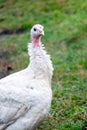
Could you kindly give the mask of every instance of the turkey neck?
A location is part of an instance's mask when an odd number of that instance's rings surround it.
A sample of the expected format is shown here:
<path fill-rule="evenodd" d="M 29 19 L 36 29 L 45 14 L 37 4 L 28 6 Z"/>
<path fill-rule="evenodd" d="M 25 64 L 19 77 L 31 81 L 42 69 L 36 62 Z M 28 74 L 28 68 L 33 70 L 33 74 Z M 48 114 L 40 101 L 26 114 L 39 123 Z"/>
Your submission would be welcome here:
<path fill-rule="evenodd" d="M 39 38 L 33 40 L 32 43 L 29 44 L 28 48 L 30 59 L 30 66 L 29 64 L 30 67 L 34 72 L 36 78 L 41 78 L 39 79 L 43 78 L 46 79 L 46 78 L 51 81 L 52 74 L 53 70 L 53 67 L 51 62 L 50 57 L 46 52 L 44 49 L 43 43 L 41 46 L 40 36 Z"/>
<path fill-rule="evenodd" d="M 41 39 L 39 35 L 38 37 L 32 38 L 31 39 L 34 47 L 39 47 L 41 42 L 40 41 L 40 40 Z"/>

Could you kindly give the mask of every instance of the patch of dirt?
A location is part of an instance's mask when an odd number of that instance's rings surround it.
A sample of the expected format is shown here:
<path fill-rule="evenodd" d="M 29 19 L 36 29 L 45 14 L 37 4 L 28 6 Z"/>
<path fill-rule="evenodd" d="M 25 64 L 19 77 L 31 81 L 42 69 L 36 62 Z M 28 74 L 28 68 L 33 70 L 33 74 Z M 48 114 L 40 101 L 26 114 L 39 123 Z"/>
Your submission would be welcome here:
<path fill-rule="evenodd" d="M 0 59 L 0 79 L 10 74 L 10 71 L 13 70 L 12 64 L 11 63 L 9 59 L 2 57 L 4 58 Z"/>
<path fill-rule="evenodd" d="M 5 29 L 1 29 L 0 34 L 0 38 L 4 38 L 9 35 L 18 34 L 19 34 L 23 33 L 27 30 L 23 28 L 14 29 L 10 29 L 4 28 Z"/>
<path fill-rule="evenodd" d="M 11 60 L 10 59 L 11 54 L 12 55 L 16 55 L 17 53 L 17 47 L 14 45 L 11 46 L 7 48 L 0 48 L 0 79 L 10 74 L 13 69 L 13 64 Z M 6 37 L 11 35 L 24 33 L 26 30 L 23 28 L 18 28 L 13 30 L 11 29 L 4 28 L 0 30 L 0 38 L 6 38 Z M 4 19 L 0 19 L 2 22 L 3 20 Z"/>
<path fill-rule="evenodd" d="M 14 47 L 10 46 L 10 47 L 4 49 L 0 48 L 0 79 L 10 74 L 13 69 L 13 65 L 11 60 L 10 57 L 12 55 L 16 55 L 17 53 L 16 49 L 17 51 L 16 47 Z"/>

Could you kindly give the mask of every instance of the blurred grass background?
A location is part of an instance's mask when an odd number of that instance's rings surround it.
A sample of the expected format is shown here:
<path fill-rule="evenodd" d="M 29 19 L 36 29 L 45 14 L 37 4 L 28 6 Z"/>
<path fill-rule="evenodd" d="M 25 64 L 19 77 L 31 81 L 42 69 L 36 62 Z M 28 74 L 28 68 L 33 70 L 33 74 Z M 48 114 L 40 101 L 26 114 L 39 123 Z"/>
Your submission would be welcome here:
<path fill-rule="evenodd" d="M 29 58 L 27 52 L 27 43 L 30 42 L 30 36 L 29 32 L 32 26 L 37 23 L 44 25 L 45 29 L 45 36 L 41 39 L 45 45 L 46 49 L 51 56 L 53 62 L 54 68 L 54 73 L 52 83 L 53 94 L 53 98 L 52 105 L 50 113 L 51 114 L 40 126 L 38 130 L 87 130 L 87 0 L 49 0 L 50 1 L 44 0 L 36 0 L 38 1 L 32 0 L 0 0 L 0 71 L 5 71 L 6 64 L 7 66 L 9 63 L 12 69 L 11 73 L 15 72 L 24 68 L 29 64 Z"/>

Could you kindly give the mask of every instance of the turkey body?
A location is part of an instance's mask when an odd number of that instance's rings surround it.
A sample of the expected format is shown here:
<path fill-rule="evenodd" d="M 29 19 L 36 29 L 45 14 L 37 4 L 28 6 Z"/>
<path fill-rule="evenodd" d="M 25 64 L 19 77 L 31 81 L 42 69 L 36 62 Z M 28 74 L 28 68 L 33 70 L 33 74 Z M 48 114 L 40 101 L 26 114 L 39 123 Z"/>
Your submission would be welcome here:
<path fill-rule="evenodd" d="M 1 80 L 0 85 L 0 128 L 1 126 L 0 130 L 4 129 L 9 130 L 25 130 L 25 128 L 31 130 L 36 129 L 32 127 L 37 127 L 37 124 L 41 121 L 39 120 L 43 120 L 45 116 L 46 116 L 48 112 L 50 107 L 51 99 L 52 95 L 51 90 L 45 80 L 41 79 L 37 80 L 38 79 L 28 79 L 27 70 L 27 69 L 20 72 L 21 75 L 19 79 L 19 73 L 18 73 L 11 75 L 12 77 L 9 76 L 7 81 L 9 81 L 10 82 L 5 82 L 5 79 Z M 20 114 L 18 118 L 14 121 L 15 116 L 19 113 L 21 108 L 26 108 Z M 9 124 L 13 119 L 14 123 L 13 123 L 9 126 Z M 27 78 L 24 76 L 25 74 L 27 77 Z M 25 84 L 25 86 L 22 85 Z M 8 128 L 3 128 L 6 127 Z M 7 127 L 8 125 L 9 127 Z M 40 80 L 42 81 L 39 81 Z"/>
<path fill-rule="evenodd" d="M 23 70 L 10 75 L 0 80 L 0 130 L 34 130 L 37 128 L 41 121 L 45 120 L 44 119 L 47 115 L 49 111 L 51 103 L 52 98 L 51 81 L 52 73 L 53 69 L 51 61 L 49 55 L 46 54 L 46 52 L 41 45 L 38 47 L 34 47 L 31 42 L 28 47 L 29 51 L 30 59 L 30 63 L 28 67 L 27 68 Z"/>

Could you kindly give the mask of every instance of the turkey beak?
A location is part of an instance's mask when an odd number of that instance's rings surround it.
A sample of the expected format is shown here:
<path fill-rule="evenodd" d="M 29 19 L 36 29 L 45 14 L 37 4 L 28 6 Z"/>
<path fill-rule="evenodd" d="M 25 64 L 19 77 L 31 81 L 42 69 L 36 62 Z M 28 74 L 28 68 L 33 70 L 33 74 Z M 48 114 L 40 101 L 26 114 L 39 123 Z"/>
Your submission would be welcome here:
<path fill-rule="evenodd" d="M 40 35 L 43 36 L 44 35 L 44 31 L 40 31 Z"/>
<path fill-rule="evenodd" d="M 42 31 L 42 35 L 44 36 L 44 31 Z"/>

